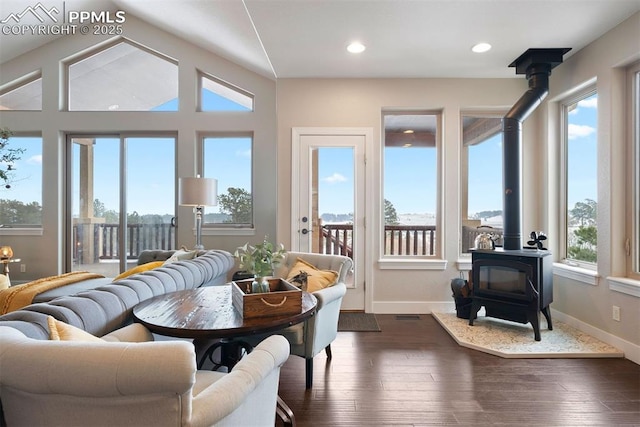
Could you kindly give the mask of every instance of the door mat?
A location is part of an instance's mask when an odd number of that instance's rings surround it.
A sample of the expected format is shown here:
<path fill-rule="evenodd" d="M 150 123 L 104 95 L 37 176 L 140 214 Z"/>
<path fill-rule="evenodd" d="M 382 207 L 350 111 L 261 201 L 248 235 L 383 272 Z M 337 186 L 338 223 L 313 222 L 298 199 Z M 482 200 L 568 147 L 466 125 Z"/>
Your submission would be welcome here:
<path fill-rule="evenodd" d="M 346 331 L 359 332 L 365 332 L 370 331 L 377 332 L 381 331 L 376 318 L 374 314 L 357 312 L 341 312 L 339 316 L 338 327 L 338 331 L 348 332 Z"/>
<path fill-rule="evenodd" d="M 454 339 L 461 346 L 506 358 L 593 358 L 602 357 L 607 358 L 624 357 L 624 353 L 616 348 L 600 341 L 560 321 L 553 320 L 553 330 L 548 330 L 545 320 L 541 322 L 541 341 L 534 341 L 533 327 L 529 324 L 522 324 L 489 317 L 479 316 L 474 322 L 474 326 L 470 326 L 467 319 L 457 318 L 455 313 L 433 313 L 433 317 Z"/>

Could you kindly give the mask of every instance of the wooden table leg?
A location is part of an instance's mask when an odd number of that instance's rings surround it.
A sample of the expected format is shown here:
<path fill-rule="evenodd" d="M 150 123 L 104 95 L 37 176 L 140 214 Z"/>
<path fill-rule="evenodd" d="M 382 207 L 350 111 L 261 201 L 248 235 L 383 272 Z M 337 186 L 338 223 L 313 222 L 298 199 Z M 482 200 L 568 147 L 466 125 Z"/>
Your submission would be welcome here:
<path fill-rule="evenodd" d="M 288 405 L 284 402 L 282 398 L 278 394 L 277 401 L 276 412 L 279 418 L 282 420 L 285 427 L 296 427 L 295 418 L 293 412 Z"/>

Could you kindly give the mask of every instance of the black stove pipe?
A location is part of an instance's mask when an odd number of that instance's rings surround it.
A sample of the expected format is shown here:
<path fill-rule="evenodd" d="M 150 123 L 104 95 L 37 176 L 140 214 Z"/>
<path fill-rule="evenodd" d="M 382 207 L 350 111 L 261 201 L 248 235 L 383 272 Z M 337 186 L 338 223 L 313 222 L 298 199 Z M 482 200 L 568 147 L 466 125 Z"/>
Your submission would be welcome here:
<path fill-rule="evenodd" d="M 504 250 L 522 250 L 522 224 L 521 203 L 522 181 L 521 173 L 522 165 L 522 123 L 541 103 L 547 95 L 549 90 L 549 77 L 551 69 L 562 62 L 562 55 L 570 50 L 563 48 L 561 49 L 529 49 L 509 66 L 515 66 L 518 74 L 525 74 L 528 81 L 529 88 L 503 118 L 503 183 L 504 189 L 503 204 L 504 235 L 503 240 Z"/>

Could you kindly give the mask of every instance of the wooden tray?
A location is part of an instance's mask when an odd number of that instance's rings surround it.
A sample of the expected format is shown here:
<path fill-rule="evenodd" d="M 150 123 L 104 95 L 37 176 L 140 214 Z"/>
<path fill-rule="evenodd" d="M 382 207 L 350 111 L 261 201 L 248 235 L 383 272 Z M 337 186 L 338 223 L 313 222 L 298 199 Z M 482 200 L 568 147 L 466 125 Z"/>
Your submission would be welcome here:
<path fill-rule="evenodd" d="M 233 281 L 231 282 L 232 292 L 232 301 L 234 308 L 246 318 L 265 317 L 272 316 L 300 314 L 302 306 L 302 292 L 300 289 L 283 279 L 277 278 L 269 278 L 270 293 L 257 293 L 255 294 L 247 293 L 251 288 L 252 279 Z"/>

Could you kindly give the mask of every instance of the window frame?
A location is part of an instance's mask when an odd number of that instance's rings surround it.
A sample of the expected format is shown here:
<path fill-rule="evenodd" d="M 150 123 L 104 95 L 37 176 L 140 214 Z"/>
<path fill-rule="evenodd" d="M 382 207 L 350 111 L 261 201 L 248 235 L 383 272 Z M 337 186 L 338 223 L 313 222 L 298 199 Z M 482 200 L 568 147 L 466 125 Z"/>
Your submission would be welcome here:
<path fill-rule="evenodd" d="M 254 132 L 201 132 L 198 137 L 199 143 L 197 147 L 197 157 L 199 160 L 197 169 L 200 176 L 207 178 L 213 178 L 219 180 L 218 176 L 207 176 L 205 173 L 205 141 L 209 138 L 219 139 L 232 138 L 249 138 L 251 142 L 250 180 L 251 188 L 251 223 L 218 223 L 206 222 L 206 206 L 202 224 L 203 235 L 228 234 L 239 235 L 252 234 L 255 229 L 256 215 L 254 190 L 256 188 L 254 180 L 255 154 L 255 136 Z M 222 192 L 218 182 L 218 197 Z"/>
<path fill-rule="evenodd" d="M 460 159 L 459 163 L 460 167 L 460 217 L 460 221 L 458 229 L 461 234 L 460 235 L 458 246 L 458 256 L 465 260 L 471 258 L 471 252 L 464 252 L 463 243 L 464 245 L 463 226 L 463 200 L 466 196 L 466 206 L 468 215 L 469 183 L 469 158 L 463 158 L 464 152 L 464 125 L 463 121 L 465 117 L 498 119 L 502 122 L 508 110 L 469 110 L 469 111 L 460 111 Z M 500 170 L 502 170 L 502 164 L 504 155 L 501 152 L 500 165 Z M 498 133 L 503 135 L 503 128 L 501 127 Z M 502 193 L 502 180 L 500 183 Z M 499 207 L 503 210 L 502 203 Z M 504 229 L 504 218 L 503 220 L 503 231 Z M 492 139 L 495 135 L 490 137 Z"/>
<path fill-rule="evenodd" d="M 176 112 L 180 110 L 180 104 L 179 65 L 177 60 L 167 55 L 136 42 L 125 37 L 119 37 L 106 43 L 94 45 L 91 49 L 72 56 L 65 59 L 61 63 L 64 68 L 63 80 L 60 86 L 62 95 L 61 97 L 63 104 L 60 111 L 79 113 L 108 113 L 113 111 L 109 109 L 103 110 L 81 110 L 71 109 L 71 68 L 72 66 L 102 53 L 121 44 L 126 44 L 172 64 L 176 66 L 176 82 L 178 106 L 176 110 L 171 110 L 168 112 Z M 165 111 L 140 110 L 116 109 L 112 112 L 137 113 L 143 112 L 148 113 L 161 113 Z"/>
<path fill-rule="evenodd" d="M 378 230 L 379 240 L 379 257 L 381 269 L 400 269 L 413 268 L 443 270 L 446 266 L 446 260 L 444 260 L 444 228 L 442 210 L 442 201 L 443 193 L 442 189 L 443 153 L 444 111 L 440 109 L 383 109 L 381 113 L 381 127 L 380 162 L 381 166 L 380 173 L 380 230 Z M 399 255 L 386 254 L 384 244 L 385 222 L 385 188 L 384 184 L 386 163 L 385 153 L 386 145 L 386 136 L 385 117 L 397 115 L 414 115 L 435 116 L 436 123 L 435 136 L 435 165 L 436 169 L 435 196 L 435 235 L 433 249 L 433 255 L 409 255 L 405 254 Z"/>
<path fill-rule="evenodd" d="M 629 88 L 627 101 L 628 109 L 628 144 L 627 161 L 628 175 L 632 176 L 631 183 L 627 183 L 626 196 L 627 204 L 626 233 L 627 239 L 625 243 L 627 259 L 626 266 L 626 276 L 631 279 L 640 280 L 640 193 L 640 148 L 640 60 L 627 68 L 626 79 Z"/>
<path fill-rule="evenodd" d="M 9 225 L 0 227 L 0 236 L 5 235 L 42 235 L 44 217 L 41 217 L 40 224 L 34 224 L 31 226 L 27 226 L 27 224 L 17 224 L 17 226 Z M 40 155 L 43 156 L 44 146 L 44 139 L 41 132 L 14 132 L 9 140 L 16 138 L 40 138 Z M 44 163 L 41 163 L 40 169 L 41 177 L 39 184 L 40 188 L 40 195 L 41 215 L 44 215 L 45 210 L 44 205 Z"/>
<path fill-rule="evenodd" d="M 215 113 L 219 114 L 224 113 L 251 113 L 255 111 L 255 96 L 251 93 L 233 84 L 219 78 L 209 73 L 204 72 L 200 70 L 197 70 L 197 105 L 196 112 Z M 205 79 L 209 80 L 233 93 L 243 96 L 251 100 L 251 107 L 247 111 L 225 110 L 215 110 L 205 109 L 203 103 L 202 91 L 204 87 L 203 80 Z M 223 95 L 217 93 L 215 94 L 241 106 L 243 104 Z"/>
<path fill-rule="evenodd" d="M 0 97 L 1 97 L 26 86 L 39 80 L 42 81 L 42 70 L 38 69 L 6 84 L 0 88 Z M 41 89 L 40 98 L 40 107 L 37 109 L 4 110 L 7 111 L 16 111 L 37 112 L 42 111 L 43 94 Z"/>
<path fill-rule="evenodd" d="M 568 258 L 568 228 L 569 220 L 568 215 L 569 209 L 567 197 L 568 193 L 568 143 L 569 139 L 568 135 L 569 113 L 568 107 L 592 96 L 598 94 L 596 83 L 593 83 L 559 101 L 559 110 L 560 118 L 559 122 L 560 134 L 560 187 L 559 196 L 558 211 L 560 238 L 558 239 L 559 257 L 561 263 L 571 267 L 575 267 L 593 272 L 597 272 L 598 268 L 598 260 L 594 263 L 578 260 Z M 599 142 L 596 129 L 596 145 Z M 596 229 L 598 229 L 598 219 L 596 216 Z"/>

